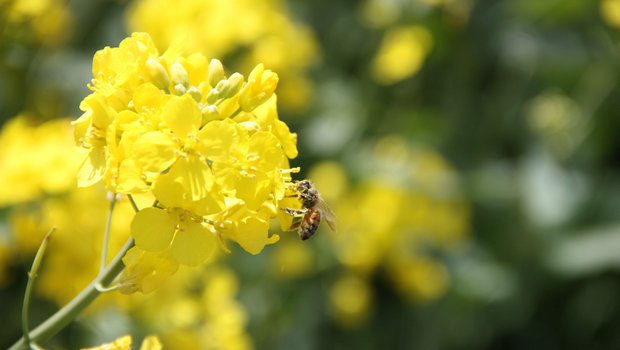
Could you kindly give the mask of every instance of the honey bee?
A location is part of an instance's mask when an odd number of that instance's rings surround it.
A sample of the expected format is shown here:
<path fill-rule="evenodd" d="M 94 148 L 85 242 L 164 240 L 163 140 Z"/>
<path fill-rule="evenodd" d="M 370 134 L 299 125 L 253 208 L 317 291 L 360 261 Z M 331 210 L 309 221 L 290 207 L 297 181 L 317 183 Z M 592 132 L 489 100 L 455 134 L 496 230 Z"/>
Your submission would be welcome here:
<path fill-rule="evenodd" d="M 306 240 L 313 236 L 317 230 L 322 218 L 324 218 L 332 231 L 336 231 L 335 214 L 331 209 L 322 199 L 318 191 L 310 180 L 295 181 L 293 184 L 296 195 L 300 200 L 302 205 L 302 209 L 295 209 L 287 208 L 281 209 L 287 213 L 295 217 L 303 216 L 302 219 L 294 223 L 290 228 L 292 230 L 297 229 L 301 240 Z"/>

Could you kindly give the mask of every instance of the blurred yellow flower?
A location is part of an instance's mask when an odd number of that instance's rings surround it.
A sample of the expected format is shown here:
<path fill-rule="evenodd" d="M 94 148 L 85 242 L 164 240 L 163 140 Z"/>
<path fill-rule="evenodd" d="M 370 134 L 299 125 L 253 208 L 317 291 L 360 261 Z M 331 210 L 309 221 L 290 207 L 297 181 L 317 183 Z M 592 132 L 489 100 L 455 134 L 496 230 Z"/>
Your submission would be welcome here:
<path fill-rule="evenodd" d="M 410 146 L 406 140 L 398 136 L 387 136 L 378 140 L 371 149 L 361 154 L 366 162 L 366 175 L 361 177 L 355 186 L 347 183 L 347 173 L 341 165 L 331 162 L 320 163 L 311 170 L 309 176 L 317 185 L 322 184 L 321 191 L 338 214 L 339 232 L 328 235 L 337 260 L 345 269 L 347 275 L 342 282 L 337 282 L 330 293 L 330 305 L 336 319 L 345 326 L 358 325 L 368 311 L 372 296 L 368 282 L 379 269 L 385 271 L 395 290 L 412 301 L 425 302 L 438 298 L 445 292 L 449 284 L 449 274 L 443 263 L 430 255 L 431 251 L 449 251 L 465 239 L 469 223 L 469 211 L 461 193 L 457 175 L 441 156 L 431 150 Z M 345 297 L 348 293 L 359 293 L 358 297 Z"/>
<path fill-rule="evenodd" d="M 0 13 L 0 23 L 4 23 L 2 32 L 3 40 L 9 40 L 39 43 L 46 46 L 58 46 L 64 43 L 69 37 L 73 22 L 73 18 L 66 0 L 15 0 L 11 1 L 0 1 L 0 6 L 2 10 Z"/>
<path fill-rule="evenodd" d="M 75 186 L 75 174 L 79 164 L 79 155 L 72 142 L 70 124 L 69 119 L 58 119 L 49 121 L 39 125 L 33 124 L 25 113 L 8 121 L 0 134 L 0 199 L 0 207 L 35 200 L 47 194 L 52 195 L 67 191 Z"/>
<path fill-rule="evenodd" d="M 161 0 L 142 0 L 134 1 L 128 13 L 127 20 L 128 27 L 133 31 L 147 31 L 161 50 L 182 38 L 188 50 L 216 57 L 238 57 L 238 69 L 246 70 L 262 63 L 278 72 L 282 78 L 279 93 L 283 105 L 293 110 L 300 110 L 308 105 L 313 89 L 311 80 L 307 77 L 307 73 L 312 64 L 317 60 L 318 50 L 313 34 L 309 28 L 295 20 L 283 3 L 266 0 L 235 0 L 231 1 L 197 0 L 184 0 L 172 2 Z"/>
<path fill-rule="evenodd" d="M 79 166 L 79 154 L 72 139 L 69 119 L 55 119 L 39 125 L 31 125 L 26 115 L 21 115 L 7 122 L 0 135 L 0 196 L 2 205 L 13 205 L 8 212 L 10 235 L 6 243 L 10 245 L 12 251 L 10 259 L 29 259 L 34 255 L 44 236 L 53 226 L 57 228 L 50 243 L 42 269 L 35 288 L 36 292 L 60 304 L 64 304 L 89 283 L 98 272 L 98 261 L 96 257 L 100 254 L 107 210 L 109 206 L 104 189 L 100 186 L 76 190 L 76 173 Z M 124 200 L 117 205 L 111 230 L 110 248 L 118 250 L 129 235 L 129 224 L 133 216 L 133 208 Z"/>
<path fill-rule="evenodd" d="M 330 289 L 329 300 L 334 317 L 339 321 L 341 325 L 349 327 L 359 326 L 365 320 L 369 313 L 372 305 L 372 290 L 366 281 L 358 276 L 351 274 L 342 277 L 337 280 Z"/>
<path fill-rule="evenodd" d="M 95 347 L 87 348 L 82 349 L 84 350 L 132 350 L 132 337 L 128 335 L 118 338 L 112 342 L 103 344 Z M 140 350 L 159 350 L 164 349 L 160 341 L 157 336 L 147 336 L 143 341 L 140 347 Z"/>
<path fill-rule="evenodd" d="M 297 278 L 305 276 L 313 271 L 314 261 L 314 255 L 311 246 L 300 240 L 297 236 L 291 235 L 287 235 L 276 247 L 272 256 L 271 267 L 271 271 L 274 276 L 285 278 Z"/>
<path fill-rule="evenodd" d="M 601 15 L 606 23 L 613 27 L 620 27 L 620 0 L 602 0 L 600 3 L 600 9 Z"/>
<path fill-rule="evenodd" d="M 245 308 L 235 298 L 239 288 L 239 281 L 234 272 L 225 266 L 212 264 L 204 268 L 183 268 L 172 277 L 173 281 L 162 286 L 151 294 L 132 298 L 126 305 L 130 314 L 145 327 L 156 330 L 166 347 L 177 349 L 213 349 L 248 350 L 253 348 L 252 341 L 245 329 L 248 319 Z"/>
<path fill-rule="evenodd" d="M 388 30 L 385 34 L 377 53 L 372 62 L 372 72 L 373 76 L 378 83 L 385 85 L 391 85 L 410 77 L 417 73 L 421 68 L 432 47 L 433 41 L 431 34 L 427 29 L 421 26 L 406 26 L 404 27 L 396 27 Z"/>

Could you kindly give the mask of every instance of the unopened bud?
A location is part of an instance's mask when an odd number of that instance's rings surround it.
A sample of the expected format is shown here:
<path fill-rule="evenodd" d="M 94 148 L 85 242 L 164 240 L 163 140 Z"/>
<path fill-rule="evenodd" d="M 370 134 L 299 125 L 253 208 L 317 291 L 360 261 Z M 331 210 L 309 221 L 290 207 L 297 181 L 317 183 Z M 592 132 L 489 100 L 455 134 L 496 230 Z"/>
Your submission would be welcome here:
<path fill-rule="evenodd" d="M 208 76 L 208 80 L 210 84 L 212 87 L 216 86 L 218 82 L 224 79 L 224 69 L 222 63 L 217 59 L 212 59 L 209 64 Z"/>
<path fill-rule="evenodd" d="M 187 88 L 189 87 L 189 76 L 186 70 L 182 64 L 178 62 L 174 62 L 170 67 L 170 73 L 171 79 L 176 88 L 176 85 L 180 84 Z"/>
<path fill-rule="evenodd" d="M 205 122 L 216 119 L 218 118 L 219 112 L 216 106 L 214 105 L 207 105 L 201 109 L 201 111 L 203 122 Z"/>
<path fill-rule="evenodd" d="M 149 58 L 146 62 L 146 66 L 149 79 L 154 85 L 160 89 L 167 89 L 169 85 L 170 80 L 166 71 L 162 64 L 154 58 Z"/>
<path fill-rule="evenodd" d="M 237 94 L 241 90 L 244 80 L 244 76 L 239 73 L 235 72 L 227 79 L 227 83 L 225 87 L 221 92 L 223 98 L 230 98 Z"/>
<path fill-rule="evenodd" d="M 212 105 L 216 103 L 220 98 L 220 91 L 216 88 L 212 88 L 207 95 L 206 99 L 207 103 Z"/>
<path fill-rule="evenodd" d="M 240 122 L 239 125 L 243 127 L 248 131 L 253 132 L 258 131 L 260 130 L 260 126 L 255 122 L 251 121 L 243 121 L 245 122 Z"/>
<path fill-rule="evenodd" d="M 176 84 L 174 87 L 174 93 L 179 96 L 184 95 L 187 91 L 186 87 L 184 85 L 180 84 Z"/>
<path fill-rule="evenodd" d="M 201 92 L 194 86 L 190 86 L 190 87 L 187 91 L 187 92 L 196 102 L 200 102 L 202 97 Z"/>

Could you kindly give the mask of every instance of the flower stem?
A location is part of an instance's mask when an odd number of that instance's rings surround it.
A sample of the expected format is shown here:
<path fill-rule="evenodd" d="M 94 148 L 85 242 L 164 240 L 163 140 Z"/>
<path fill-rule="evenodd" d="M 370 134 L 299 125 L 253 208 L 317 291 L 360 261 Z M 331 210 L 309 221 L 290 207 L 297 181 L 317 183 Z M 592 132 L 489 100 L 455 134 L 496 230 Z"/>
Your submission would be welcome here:
<path fill-rule="evenodd" d="M 25 346 L 29 349 L 31 348 L 31 340 L 29 334 L 29 309 L 33 285 L 38 273 L 39 268 L 46 249 L 47 245 L 52 233 L 56 230 L 54 226 L 45 236 L 36 254 L 30 271 L 28 274 L 28 280 L 25 292 L 22 310 L 22 326 Z"/>
<path fill-rule="evenodd" d="M 110 199 L 110 203 L 104 236 L 104 240 L 102 249 L 101 258 L 100 268 L 99 273 L 101 274 L 105 268 L 106 264 L 108 250 L 109 238 L 110 235 L 112 218 L 116 201 L 117 201 L 116 194 L 111 193 Z"/>
<path fill-rule="evenodd" d="M 30 332 L 29 337 L 32 341 L 39 342 L 43 342 L 47 340 L 58 333 L 70 323 L 82 311 L 96 299 L 101 294 L 96 287 L 98 285 L 109 285 L 122 271 L 124 267 L 122 258 L 125 254 L 134 244 L 134 240 L 130 237 L 123 247 L 111 262 L 97 278 L 70 302 L 57 312 L 32 331 Z M 10 347 L 9 350 L 27 349 L 25 337 L 23 337 Z"/>

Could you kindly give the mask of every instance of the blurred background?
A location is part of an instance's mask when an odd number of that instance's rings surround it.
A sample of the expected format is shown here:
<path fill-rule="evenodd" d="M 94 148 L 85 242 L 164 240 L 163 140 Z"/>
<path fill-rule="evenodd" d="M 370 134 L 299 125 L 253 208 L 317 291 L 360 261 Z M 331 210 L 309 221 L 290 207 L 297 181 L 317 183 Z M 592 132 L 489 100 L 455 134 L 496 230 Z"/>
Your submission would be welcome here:
<path fill-rule="evenodd" d="M 242 0 L 138 0 L 132 1 L 0 0 L 0 311 L 4 324 L 0 331 L 0 348 L 7 347 L 21 336 L 20 311 L 28 270 L 41 239 L 51 226 L 57 227 L 36 283 L 31 322 L 40 323 L 96 276 L 107 204 L 103 188 L 75 189 L 74 171 L 78 167 L 69 122 L 80 115 L 79 103 L 88 93 L 92 58 L 96 50 L 117 44 L 133 31 L 148 31 L 162 51 L 175 40 L 185 39 L 187 53 L 199 51 L 222 60 L 228 71 L 246 74 L 260 61 L 281 76 L 277 93 L 281 117 L 298 136 L 299 157 L 290 164 L 303 167 L 299 178 L 311 178 L 337 214 L 339 231 L 331 234 L 324 224 L 313 239 L 301 243 L 295 232 L 281 233 L 281 241 L 254 257 L 235 247 L 207 267 L 182 269 L 157 291 L 146 295 L 107 294 L 49 344 L 57 350 L 97 345 L 129 333 L 137 339 L 157 333 L 167 349 L 607 349 L 620 347 L 620 139 L 615 135 L 620 128 L 620 0 L 366 0 L 362 1 Z M 115 213 L 111 251 L 117 250 L 127 237 L 132 210 L 123 202 Z"/>

